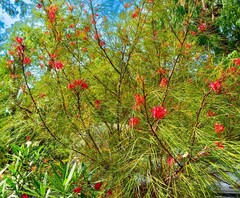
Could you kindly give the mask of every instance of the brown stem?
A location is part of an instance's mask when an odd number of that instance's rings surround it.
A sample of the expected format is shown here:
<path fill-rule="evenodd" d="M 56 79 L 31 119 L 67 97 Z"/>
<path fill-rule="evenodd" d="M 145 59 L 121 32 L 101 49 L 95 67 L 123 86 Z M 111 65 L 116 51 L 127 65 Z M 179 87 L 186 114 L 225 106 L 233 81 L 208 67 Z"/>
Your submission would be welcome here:
<path fill-rule="evenodd" d="M 200 107 L 197 113 L 196 120 L 193 131 L 191 145 L 192 146 L 194 145 L 196 137 L 196 128 L 198 128 L 199 124 L 199 118 L 202 110 L 204 106 L 204 103 L 207 97 L 211 92 L 211 89 L 209 92 L 205 93 L 201 102 Z"/>

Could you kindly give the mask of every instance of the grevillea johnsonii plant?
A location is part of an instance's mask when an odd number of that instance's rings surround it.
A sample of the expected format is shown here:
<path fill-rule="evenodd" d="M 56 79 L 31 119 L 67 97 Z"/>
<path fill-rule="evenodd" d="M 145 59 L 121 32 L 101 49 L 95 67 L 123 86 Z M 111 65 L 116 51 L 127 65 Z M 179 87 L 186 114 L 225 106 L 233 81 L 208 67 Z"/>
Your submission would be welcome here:
<path fill-rule="evenodd" d="M 27 17 L 35 23 L 18 23 L 3 45 L 0 62 L 1 89 L 0 94 L 0 151 L 9 152 L 9 144 L 13 142 L 28 144 L 38 142 L 50 148 L 44 166 L 35 166 L 31 164 L 32 159 L 25 160 L 22 167 L 26 169 L 27 175 L 18 178 L 17 183 L 22 185 L 19 192 L 10 187 L 10 182 L 6 183 L 0 182 L 0 197 L 14 196 L 19 198 L 24 193 L 29 196 L 44 197 L 50 196 L 61 197 L 108 197 L 112 193 L 107 193 L 110 188 L 114 197 L 151 197 L 155 198 L 176 197 L 218 197 L 219 183 L 225 182 L 235 188 L 239 185 L 233 179 L 239 176 L 239 159 L 240 153 L 239 138 L 240 64 L 240 51 L 233 45 L 240 34 L 237 21 L 233 15 L 239 6 L 234 0 L 229 0 L 230 10 L 225 1 L 208 1 L 158 0 L 108 1 L 86 0 L 82 1 L 40 0 L 32 7 L 34 11 Z M 29 182 L 28 172 L 33 170 L 34 174 Z M 92 170 L 86 177 L 86 165 Z M 1 194 L 3 186 L 8 190 L 6 194 Z M 56 170 L 50 173 L 45 176 L 45 170 Z M 6 156 L 1 165 L 8 163 Z M 229 24 L 235 24 L 233 29 L 229 28 Z M 228 23 L 226 16 L 230 20 L 235 20 Z M 57 173 L 56 179 L 51 178 Z M 26 142 L 28 136 L 32 138 Z M 38 180 L 37 173 L 41 174 Z"/>

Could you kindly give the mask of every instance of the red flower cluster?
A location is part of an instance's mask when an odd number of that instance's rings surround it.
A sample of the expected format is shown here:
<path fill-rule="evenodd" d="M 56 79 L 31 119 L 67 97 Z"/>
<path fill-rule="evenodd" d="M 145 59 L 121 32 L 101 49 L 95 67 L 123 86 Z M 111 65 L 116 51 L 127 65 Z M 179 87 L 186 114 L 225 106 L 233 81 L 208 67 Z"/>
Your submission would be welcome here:
<path fill-rule="evenodd" d="M 162 78 L 160 83 L 160 87 L 166 87 L 168 84 L 168 80 L 166 78 Z"/>
<path fill-rule="evenodd" d="M 96 100 L 94 101 L 95 107 L 95 108 L 100 109 L 101 107 L 101 100 Z"/>
<path fill-rule="evenodd" d="M 190 32 L 192 36 L 196 36 L 196 32 L 194 31 L 192 31 Z"/>
<path fill-rule="evenodd" d="M 215 112 L 209 110 L 207 113 L 208 118 L 209 117 L 213 117 L 217 115 Z"/>
<path fill-rule="evenodd" d="M 218 148 L 220 149 L 224 149 L 224 146 L 222 142 L 220 142 L 216 141 L 215 143 Z"/>
<path fill-rule="evenodd" d="M 198 30 L 201 32 L 205 31 L 207 27 L 205 23 L 203 23 L 198 26 Z"/>
<path fill-rule="evenodd" d="M 31 64 L 31 59 L 27 57 L 24 57 L 23 62 L 23 63 L 27 65 Z"/>
<path fill-rule="evenodd" d="M 167 110 L 162 106 L 156 106 L 158 107 L 154 107 L 151 111 L 152 113 L 152 117 L 157 118 L 155 119 L 160 119 L 164 118 L 167 113 Z"/>
<path fill-rule="evenodd" d="M 167 162 L 168 165 L 170 166 L 175 164 L 175 162 L 174 158 L 170 157 L 168 157 Z"/>
<path fill-rule="evenodd" d="M 211 82 L 209 86 L 210 86 L 210 87 L 214 92 L 219 93 L 221 92 L 222 88 L 221 82 L 218 80 L 214 82 Z"/>
<path fill-rule="evenodd" d="M 61 61 L 57 61 L 53 63 L 55 64 L 54 65 L 55 69 L 60 70 L 62 69 L 64 65 L 63 64 Z"/>
<path fill-rule="evenodd" d="M 233 63 L 238 66 L 240 65 L 240 58 L 235 58 L 237 59 L 233 59 Z"/>
<path fill-rule="evenodd" d="M 216 133 L 219 134 L 223 132 L 225 128 L 222 124 L 218 123 L 215 123 L 214 128 Z"/>
<path fill-rule="evenodd" d="M 80 88 L 84 90 L 88 88 L 88 84 L 83 80 L 82 79 L 78 79 L 74 81 L 70 83 L 69 83 L 67 87 L 70 89 L 76 89 L 78 87 L 82 87 Z"/>
<path fill-rule="evenodd" d="M 102 182 L 98 182 L 94 184 L 94 189 L 96 190 L 100 190 L 101 186 L 102 186 Z"/>
<path fill-rule="evenodd" d="M 135 105 L 133 107 L 134 109 L 139 110 L 140 107 L 145 105 L 145 97 L 138 94 L 135 94 Z"/>
<path fill-rule="evenodd" d="M 28 198 L 30 197 L 26 194 L 22 194 L 21 198 Z"/>
<path fill-rule="evenodd" d="M 74 189 L 74 193 L 80 193 L 82 189 L 79 187 L 78 187 Z"/>
<path fill-rule="evenodd" d="M 132 128 L 140 123 L 140 119 L 136 117 L 131 117 L 129 120 L 129 124 L 131 128 L 132 126 Z"/>
<path fill-rule="evenodd" d="M 22 44 L 23 40 L 24 39 L 20 37 L 16 37 L 15 40 L 17 43 Z"/>
<path fill-rule="evenodd" d="M 57 6 L 53 5 L 49 7 L 48 14 L 50 22 L 53 23 L 54 22 L 56 17 L 56 13 L 58 9 Z"/>

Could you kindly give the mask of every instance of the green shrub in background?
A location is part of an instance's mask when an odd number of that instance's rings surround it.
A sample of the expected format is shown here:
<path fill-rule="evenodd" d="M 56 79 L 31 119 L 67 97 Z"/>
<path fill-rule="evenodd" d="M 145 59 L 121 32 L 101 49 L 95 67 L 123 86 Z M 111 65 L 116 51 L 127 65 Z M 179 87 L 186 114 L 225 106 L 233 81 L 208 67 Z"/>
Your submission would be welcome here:
<path fill-rule="evenodd" d="M 0 173 L 4 175 L 0 184 L 1 197 L 41 197 L 97 197 L 97 195 L 106 194 L 111 194 L 111 190 L 102 190 L 107 186 L 101 181 L 93 182 L 95 171 L 89 171 L 84 163 L 74 160 L 70 162 L 57 162 L 52 160 L 46 153 L 47 149 L 29 141 L 20 147 L 16 145 L 12 145 L 12 155 L 10 156 L 9 163 Z"/>

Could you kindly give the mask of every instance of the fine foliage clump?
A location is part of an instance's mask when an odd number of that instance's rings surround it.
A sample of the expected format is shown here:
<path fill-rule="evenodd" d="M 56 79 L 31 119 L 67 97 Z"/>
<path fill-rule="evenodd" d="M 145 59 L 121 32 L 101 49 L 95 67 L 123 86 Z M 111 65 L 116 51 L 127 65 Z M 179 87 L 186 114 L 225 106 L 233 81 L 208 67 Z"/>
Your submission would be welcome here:
<path fill-rule="evenodd" d="M 214 197 L 219 189 L 219 183 L 226 182 L 236 189 L 240 186 L 234 178 L 239 178 L 240 150 L 238 143 L 240 139 L 239 110 L 239 76 L 240 54 L 236 49 L 227 55 L 219 52 L 215 45 L 219 37 L 212 31 L 213 23 L 210 19 L 202 1 L 162 1 L 144 0 L 131 3 L 123 1 L 120 14 L 109 19 L 103 5 L 99 5 L 97 1 L 87 0 L 81 4 L 72 2 L 72 4 L 61 1 L 49 1 L 41 0 L 33 12 L 34 23 L 29 22 L 14 30 L 11 36 L 8 53 L 1 59 L 2 71 L 5 87 L 0 94 L 4 96 L 4 102 L 1 106 L 1 132 L 7 143 L 14 142 L 22 143 L 26 136 L 41 145 L 48 146 L 53 162 L 50 166 L 37 164 L 39 180 L 33 173 L 32 183 L 21 182 L 21 187 L 11 187 L 18 196 L 23 192 L 27 195 L 44 196 L 115 197 Z M 97 183 L 91 183 L 83 174 L 83 166 L 76 163 L 59 163 L 57 162 L 73 159 L 83 162 L 95 173 L 94 179 Z M 24 180 L 31 176 L 24 169 Z M 2 148 L 13 152 L 19 146 L 12 148 Z M 10 164 L 9 174 L 14 174 Z M 74 181 L 79 185 L 74 188 Z M 81 179 L 83 175 L 84 184 Z"/>

